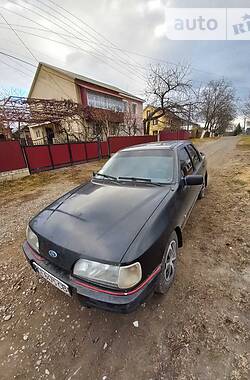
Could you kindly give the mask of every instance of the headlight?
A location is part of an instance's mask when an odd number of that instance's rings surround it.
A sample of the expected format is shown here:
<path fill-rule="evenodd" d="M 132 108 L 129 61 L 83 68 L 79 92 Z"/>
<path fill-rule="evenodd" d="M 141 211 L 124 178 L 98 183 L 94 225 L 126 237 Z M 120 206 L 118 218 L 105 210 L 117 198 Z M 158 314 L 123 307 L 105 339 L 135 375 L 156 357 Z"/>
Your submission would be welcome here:
<path fill-rule="evenodd" d="M 33 232 L 29 226 L 27 226 L 26 231 L 26 237 L 29 244 L 35 251 L 39 252 L 39 243 L 37 235 Z"/>
<path fill-rule="evenodd" d="M 79 277 L 110 286 L 114 287 L 118 287 L 123 289 L 130 288 L 134 286 L 141 280 L 142 276 L 141 266 L 139 262 L 126 266 L 115 266 L 92 261 L 83 259 L 79 259 L 76 263 L 73 270 L 73 274 Z"/>

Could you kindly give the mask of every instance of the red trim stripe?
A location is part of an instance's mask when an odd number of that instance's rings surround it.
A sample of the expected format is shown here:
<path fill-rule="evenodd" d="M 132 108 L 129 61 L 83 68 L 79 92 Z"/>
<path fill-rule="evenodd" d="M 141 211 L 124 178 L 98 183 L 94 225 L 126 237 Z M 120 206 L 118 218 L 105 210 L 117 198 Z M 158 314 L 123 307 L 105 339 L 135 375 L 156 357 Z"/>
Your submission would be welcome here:
<path fill-rule="evenodd" d="M 45 258 L 44 258 L 34 251 L 34 250 L 29 244 L 27 240 L 27 245 L 30 250 L 30 252 L 34 257 L 36 259 L 39 261 L 45 261 Z"/>
<path fill-rule="evenodd" d="M 161 265 L 159 265 L 144 282 L 143 282 L 136 288 L 130 291 L 126 292 L 116 292 L 102 289 L 92 285 L 86 283 L 74 278 L 71 278 L 74 283 L 81 286 L 98 292 L 116 296 L 124 296 L 131 295 L 137 292 L 143 288 L 149 281 L 159 273 L 161 269 Z"/>

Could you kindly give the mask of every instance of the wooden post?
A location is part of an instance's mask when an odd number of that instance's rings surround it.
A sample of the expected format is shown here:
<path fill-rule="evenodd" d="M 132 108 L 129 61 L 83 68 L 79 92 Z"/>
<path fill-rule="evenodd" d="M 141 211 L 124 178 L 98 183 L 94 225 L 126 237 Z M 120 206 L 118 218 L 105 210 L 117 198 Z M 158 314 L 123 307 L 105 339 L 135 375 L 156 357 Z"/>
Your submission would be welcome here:
<path fill-rule="evenodd" d="M 54 164 L 51 152 L 50 145 L 49 144 L 47 145 L 50 159 L 51 163 L 51 166 L 53 170 L 54 168 Z"/>
<path fill-rule="evenodd" d="M 71 166 L 73 164 L 72 153 L 69 139 L 68 135 L 66 132 L 67 139 L 67 143 L 68 149 L 70 160 Z"/>

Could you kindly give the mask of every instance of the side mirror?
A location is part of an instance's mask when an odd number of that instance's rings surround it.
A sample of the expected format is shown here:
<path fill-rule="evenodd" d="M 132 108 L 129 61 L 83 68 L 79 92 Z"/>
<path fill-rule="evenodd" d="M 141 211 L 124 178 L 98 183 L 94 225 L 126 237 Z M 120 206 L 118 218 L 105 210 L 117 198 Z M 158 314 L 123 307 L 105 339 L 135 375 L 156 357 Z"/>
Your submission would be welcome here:
<path fill-rule="evenodd" d="M 189 186 L 198 185 L 202 185 L 204 180 L 203 181 L 203 176 L 201 175 L 189 175 L 184 178 L 184 180 L 185 184 Z"/>
<path fill-rule="evenodd" d="M 199 152 L 201 156 L 205 156 L 205 154 L 204 153 L 200 151 L 201 152 Z"/>

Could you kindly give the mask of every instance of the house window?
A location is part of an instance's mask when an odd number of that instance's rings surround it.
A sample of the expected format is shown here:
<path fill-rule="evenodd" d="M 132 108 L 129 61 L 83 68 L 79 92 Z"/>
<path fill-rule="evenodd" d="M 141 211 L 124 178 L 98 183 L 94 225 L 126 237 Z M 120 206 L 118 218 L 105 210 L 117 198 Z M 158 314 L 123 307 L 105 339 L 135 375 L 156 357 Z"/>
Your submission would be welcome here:
<path fill-rule="evenodd" d="M 41 135 L 40 134 L 40 130 L 36 130 L 36 136 L 38 139 Z"/>
<path fill-rule="evenodd" d="M 124 112 L 128 112 L 128 102 L 126 101 L 124 101 Z"/>
<path fill-rule="evenodd" d="M 150 115 L 150 111 L 148 109 L 146 115 L 147 115 L 147 119 L 149 119 Z"/>
<path fill-rule="evenodd" d="M 133 103 L 132 104 L 132 113 L 135 114 L 136 114 L 137 104 Z"/>
<path fill-rule="evenodd" d="M 124 102 L 118 98 L 113 97 L 102 94 L 96 93 L 88 90 L 87 95 L 88 106 L 96 108 L 114 110 L 112 111 L 120 112 L 124 112 Z"/>
<path fill-rule="evenodd" d="M 153 125 L 158 125 L 158 119 L 154 119 L 153 121 Z"/>

